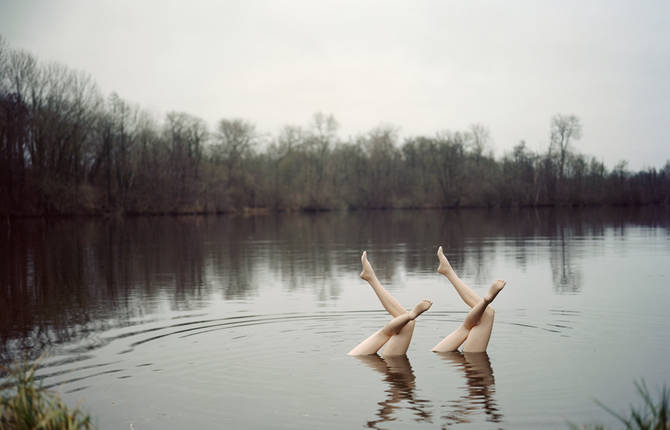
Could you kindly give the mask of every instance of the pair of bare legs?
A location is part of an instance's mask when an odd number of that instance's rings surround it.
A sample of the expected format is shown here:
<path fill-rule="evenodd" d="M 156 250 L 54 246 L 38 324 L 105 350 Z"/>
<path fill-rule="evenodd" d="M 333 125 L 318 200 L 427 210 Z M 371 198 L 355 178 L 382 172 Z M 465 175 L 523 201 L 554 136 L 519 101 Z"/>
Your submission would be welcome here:
<path fill-rule="evenodd" d="M 394 318 L 381 329 L 374 333 L 349 352 L 349 355 L 367 355 L 374 354 L 386 344 L 395 336 L 399 335 L 401 332 L 409 323 L 414 321 L 419 315 L 427 310 L 431 307 L 432 302 L 424 299 L 415 305 L 411 311 L 402 313 Z M 384 350 L 384 356 L 391 356 L 404 355 L 409 346 L 409 341 L 411 341 L 411 334 L 408 336 L 403 336 L 399 344 L 390 351 L 388 345 Z M 405 351 L 400 353 L 397 351 Z"/>
<path fill-rule="evenodd" d="M 495 281 L 484 298 L 480 297 L 457 276 L 446 258 L 440 246 L 437 253 L 440 263 L 437 271 L 444 275 L 450 281 L 466 304 L 472 308 L 462 325 L 450 334 L 432 349 L 436 352 L 456 351 L 463 343 L 465 352 L 485 352 L 492 331 L 493 321 L 493 310 L 487 307 L 505 285 L 505 281 Z M 395 318 L 386 325 L 350 351 L 348 355 L 364 355 L 375 354 L 382 346 L 386 345 L 383 354 L 387 356 L 404 355 L 409 347 L 414 327 L 414 320 L 422 313 L 429 309 L 432 303 L 425 299 L 417 304 L 409 313 L 385 290 L 377 278 L 365 252 L 361 258 L 363 268 L 360 277 L 368 282 L 375 292 L 386 310 Z"/>
<path fill-rule="evenodd" d="M 368 282 L 378 297 L 383 306 L 393 318 L 389 323 L 362 342 L 349 352 L 349 355 L 367 355 L 374 354 L 385 345 L 383 356 L 396 356 L 406 354 L 411 340 L 414 328 L 414 320 L 422 313 L 429 309 L 433 303 L 428 300 L 421 300 L 409 313 L 399 303 L 381 284 L 367 258 L 367 253 L 363 252 L 361 259 L 362 263 L 362 271 L 359 276 Z"/>
<path fill-rule="evenodd" d="M 489 305 L 505 285 L 505 281 L 499 280 L 494 281 L 484 298 L 475 293 L 467 284 L 458 277 L 444 254 L 441 245 L 437 252 L 439 263 L 437 271 L 448 279 L 454 287 L 461 298 L 471 309 L 461 326 L 446 337 L 433 348 L 433 352 L 445 352 L 457 350 L 463 344 L 463 352 L 485 352 L 492 332 L 494 317 L 494 310 Z"/>

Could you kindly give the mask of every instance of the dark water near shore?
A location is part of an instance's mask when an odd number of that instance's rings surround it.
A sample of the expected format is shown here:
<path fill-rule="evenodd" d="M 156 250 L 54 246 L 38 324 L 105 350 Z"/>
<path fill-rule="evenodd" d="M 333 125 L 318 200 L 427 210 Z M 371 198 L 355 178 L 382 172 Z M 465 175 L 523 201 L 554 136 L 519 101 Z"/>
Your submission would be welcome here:
<path fill-rule="evenodd" d="M 595 398 L 621 412 L 637 400 L 633 381 L 644 379 L 652 390 L 670 382 L 670 212 L 662 208 L 624 209 L 484 211 L 416 211 L 304 214 L 252 217 L 148 217 L 119 220 L 80 219 L 15 221 L 0 228 L 0 362 L 7 364 L 24 355 L 35 358 L 44 353 L 38 373 L 43 383 L 58 391 L 69 404 L 82 406 L 95 416 L 100 428 L 152 429 L 173 428 L 567 428 L 566 422 L 614 424 L 613 419 L 594 402 Z M 435 273 L 437 245 L 444 245 L 453 267 L 481 295 L 493 279 L 504 278 L 509 284 L 494 302 L 497 318 L 487 354 L 433 354 L 429 349 L 462 321 L 467 309 L 448 282 Z M 419 318 L 407 358 L 349 357 L 346 352 L 390 319 L 368 285 L 358 278 L 361 251 L 365 249 L 383 284 L 407 308 L 427 296 L 435 305 Z"/>

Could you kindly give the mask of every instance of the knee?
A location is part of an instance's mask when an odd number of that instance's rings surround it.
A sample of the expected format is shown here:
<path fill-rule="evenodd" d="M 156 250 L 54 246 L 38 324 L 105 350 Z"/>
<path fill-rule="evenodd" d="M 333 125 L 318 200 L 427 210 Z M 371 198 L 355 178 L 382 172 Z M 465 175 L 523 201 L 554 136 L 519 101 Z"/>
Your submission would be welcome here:
<path fill-rule="evenodd" d="M 493 308 L 489 306 L 484 312 L 482 319 L 486 318 L 487 319 L 493 320 L 495 313 L 495 312 Z"/>

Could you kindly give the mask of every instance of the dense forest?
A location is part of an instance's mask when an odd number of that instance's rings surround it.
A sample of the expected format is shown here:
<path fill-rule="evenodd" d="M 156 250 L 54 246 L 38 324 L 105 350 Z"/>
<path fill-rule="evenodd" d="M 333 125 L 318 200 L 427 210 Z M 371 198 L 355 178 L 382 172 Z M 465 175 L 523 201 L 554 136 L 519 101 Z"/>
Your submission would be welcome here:
<path fill-rule="evenodd" d="M 135 214 L 204 213 L 250 210 L 309 210 L 383 208 L 555 206 L 670 204 L 670 160 L 661 168 L 630 172 L 623 161 L 610 170 L 594 157 L 581 154 L 574 148 L 581 136 L 582 124 L 577 116 L 558 114 L 549 119 L 547 150 L 536 153 L 521 142 L 499 160 L 492 155 L 487 127 L 477 123 L 464 131 L 447 131 L 400 140 L 396 129 L 384 125 L 359 136 L 343 139 L 338 134 L 338 124 L 332 115 L 316 113 L 307 126 L 287 126 L 271 137 L 258 132 L 249 120 L 222 118 L 212 131 L 204 120 L 183 112 L 169 112 L 162 121 L 113 93 L 105 98 L 89 75 L 56 63 L 42 63 L 28 52 L 12 49 L 0 38 L 0 215 L 98 214 L 115 213 Z"/>

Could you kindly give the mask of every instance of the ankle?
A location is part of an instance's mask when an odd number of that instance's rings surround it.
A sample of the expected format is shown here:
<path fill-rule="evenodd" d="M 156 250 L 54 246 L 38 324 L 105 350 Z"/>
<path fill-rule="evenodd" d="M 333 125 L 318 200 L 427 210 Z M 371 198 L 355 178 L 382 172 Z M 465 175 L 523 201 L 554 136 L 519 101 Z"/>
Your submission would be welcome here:
<path fill-rule="evenodd" d="M 449 266 L 443 266 L 442 264 L 438 267 L 437 272 L 443 275 L 448 278 L 455 274 L 454 270 Z"/>

